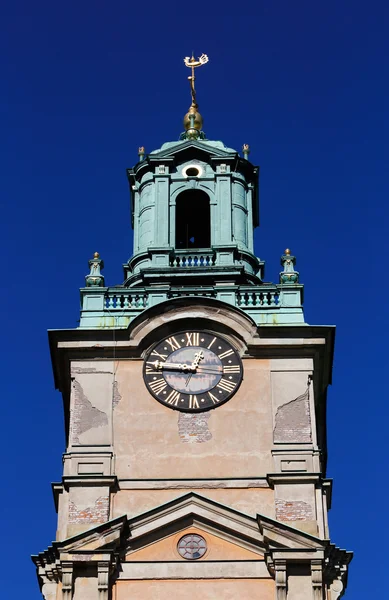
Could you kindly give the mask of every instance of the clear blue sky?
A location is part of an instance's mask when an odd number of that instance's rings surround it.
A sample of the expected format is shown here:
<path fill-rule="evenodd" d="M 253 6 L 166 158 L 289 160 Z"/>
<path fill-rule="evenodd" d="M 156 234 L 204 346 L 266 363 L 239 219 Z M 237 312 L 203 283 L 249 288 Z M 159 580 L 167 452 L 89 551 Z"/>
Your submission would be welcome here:
<path fill-rule="evenodd" d="M 2 155 L 0 176 L 2 265 L 2 437 L 3 475 L 1 479 L 3 572 L 12 578 L 18 561 L 18 595 L 2 581 L 3 598 L 40 598 L 30 554 L 44 550 L 55 536 L 56 520 L 49 482 L 61 480 L 64 439 L 61 398 L 53 385 L 46 329 L 76 327 L 79 316 L 78 288 L 83 285 L 88 260 L 97 249 L 105 261 L 106 283 L 111 285 L 122 282 L 121 264 L 132 254 L 128 187 L 125 170 L 137 161 L 137 147 L 143 144 L 148 152 L 178 137 L 190 101 L 184 55 L 207 53 L 211 60 L 197 75 L 198 98 L 207 136 L 239 149 L 245 141 L 251 145 L 251 161 L 261 165 L 261 226 L 256 234 L 256 254 L 267 261 L 266 280 L 277 281 L 280 253 L 289 246 L 297 257 L 301 279 L 305 284 L 305 312 L 309 324 L 337 324 L 334 376 L 328 404 L 329 477 L 335 478 L 330 524 L 333 542 L 356 552 L 350 571 L 348 598 L 355 600 L 384 596 L 385 580 L 367 558 L 380 552 L 387 520 L 387 425 L 389 417 L 386 377 L 388 372 L 388 180 L 386 175 L 388 158 L 388 9 L 385 0 L 262 0 L 242 2 L 145 2 L 86 0 L 61 3 L 45 0 L 2 0 L 0 11 Z"/>

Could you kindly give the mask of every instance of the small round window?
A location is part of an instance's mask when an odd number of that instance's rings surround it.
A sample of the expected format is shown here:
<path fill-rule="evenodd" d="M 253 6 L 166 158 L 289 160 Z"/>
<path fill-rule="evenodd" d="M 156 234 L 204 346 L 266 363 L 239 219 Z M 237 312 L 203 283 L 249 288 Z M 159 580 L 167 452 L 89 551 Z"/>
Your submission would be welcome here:
<path fill-rule="evenodd" d="M 195 167 L 191 167 L 186 170 L 186 174 L 189 178 L 190 176 L 197 177 L 199 174 L 199 170 Z"/>
<path fill-rule="evenodd" d="M 199 177 L 201 176 L 203 171 L 201 166 L 193 163 L 183 168 L 182 173 L 184 177 Z"/>
<path fill-rule="evenodd" d="M 195 534 L 190 534 L 182 537 L 179 541 L 177 546 L 178 552 L 183 558 L 190 560 L 195 560 L 200 558 L 206 553 L 207 547 L 206 540 L 202 536 Z"/>

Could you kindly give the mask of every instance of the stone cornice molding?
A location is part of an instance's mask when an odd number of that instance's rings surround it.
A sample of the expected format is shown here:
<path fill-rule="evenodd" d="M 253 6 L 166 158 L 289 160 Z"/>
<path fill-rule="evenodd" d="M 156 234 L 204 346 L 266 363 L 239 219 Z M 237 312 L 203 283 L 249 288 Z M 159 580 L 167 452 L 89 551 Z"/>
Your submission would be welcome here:
<path fill-rule="evenodd" d="M 46 551 L 31 557 L 37 569 L 38 579 L 42 588 L 43 584 L 48 582 L 65 583 L 66 591 L 64 598 L 71 598 L 73 586 L 73 571 L 75 563 L 109 563 L 110 567 L 110 572 L 114 572 L 118 559 L 118 550 L 122 542 L 123 536 L 127 537 L 128 533 L 127 517 L 124 515 L 62 541 L 55 541 Z"/>
<path fill-rule="evenodd" d="M 106 476 L 84 475 L 80 475 L 78 476 L 64 476 L 62 479 L 62 483 L 65 490 L 69 490 L 70 487 L 92 487 L 96 486 L 101 487 L 107 486 L 113 491 L 118 490 L 118 480 L 116 476 Z M 59 484 L 54 484 L 57 486 Z"/>
<path fill-rule="evenodd" d="M 63 574 L 66 570 L 66 593 L 71 590 L 74 564 L 87 562 L 97 564 L 99 584 L 103 599 L 107 598 L 110 576 L 117 571 L 118 562 L 125 552 L 137 549 L 186 526 L 195 524 L 232 542 L 250 549 L 258 554 L 258 561 L 265 559 L 269 573 L 276 581 L 278 599 L 286 598 L 285 578 L 288 564 L 306 563 L 311 565 L 313 590 L 318 599 L 324 584 L 333 586 L 333 596 L 336 600 L 347 583 L 347 567 L 352 558 L 352 553 L 339 549 L 327 540 L 311 535 L 263 515 L 257 515 L 256 519 L 198 494 L 192 492 L 130 519 L 125 515 L 112 520 L 63 541 L 55 542 L 45 552 L 33 557 L 41 583 L 63 581 Z"/>
<path fill-rule="evenodd" d="M 288 472 L 286 473 L 273 473 L 267 475 L 267 481 L 270 488 L 274 489 L 274 486 L 278 484 L 285 484 L 308 483 L 317 484 L 322 481 L 322 477 L 320 473 L 293 472 Z"/>

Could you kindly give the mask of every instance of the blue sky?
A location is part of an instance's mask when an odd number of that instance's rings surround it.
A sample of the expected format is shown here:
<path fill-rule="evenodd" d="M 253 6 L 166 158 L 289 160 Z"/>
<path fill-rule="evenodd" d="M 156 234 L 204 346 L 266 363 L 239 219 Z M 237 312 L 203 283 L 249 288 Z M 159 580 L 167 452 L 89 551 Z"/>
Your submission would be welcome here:
<path fill-rule="evenodd" d="M 280 255 L 287 246 L 294 252 L 305 290 L 305 319 L 312 324 L 337 324 L 333 385 L 328 394 L 328 476 L 335 479 L 330 523 L 333 542 L 354 552 L 347 597 L 354 600 L 377 596 L 385 582 L 365 560 L 369 548 L 379 553 L 387 521 L 385 506 L 388 493 L 386 449 L 388 413 L 387 399 L 388 274 L 388 183 L 386 174 L 388 157 L 388 9 L 385 1 L 335 0 L 258 0 L 197 3 L 83 0 L 58 3 L 46 0 L 4 0 L 0 7 L 0 87 L 2 157 L 0 169 L 3 341 L 2 367 L 3 477 L 0 484 L 3 517 L 3 571 L 13 577 L 18 560 L 18 597 L 40 598 L 30 554 L 44 550 L 54 537 L 57 524 L 49 482 L 60 480 L 65 442 L 61 398 L 53 385 L 46 329 L 76 327 L 79 316 L 79 289 L 83 284 L 88 260 L 97 249 L 104 260 L 107 285 L 122 282 L 122 264 L 132 253 L 128 188 L 125 169 L 137 162 L 137 147 L 143 144 L 148 152 L 178 138 L 191 97 L 182 58 L 192 52 L 209 54 L 210 60 L 197 77 L 198 98 L 207 136 L 239 150 L 244 142 L 251 144 L 251 161 L 261 166 L 261 226 L 256 233 L 256 254 L 266 261 L 266 280 L 277 281 Z M 4 598 L 16 597 L 6 581 L 2 585 Z"/>

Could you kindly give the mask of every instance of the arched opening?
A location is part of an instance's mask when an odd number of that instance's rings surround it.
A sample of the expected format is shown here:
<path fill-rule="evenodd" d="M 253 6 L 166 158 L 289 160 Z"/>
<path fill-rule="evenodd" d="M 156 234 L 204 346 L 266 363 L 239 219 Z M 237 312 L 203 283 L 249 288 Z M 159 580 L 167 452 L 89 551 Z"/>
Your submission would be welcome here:
<path fill-rule="evenodd" d="M 209 198 L 206 193 L 199 190 L 187 190 L 179 195 L 176 202 L 176 249 L 197 248 L 209 248 L 211 244 L 210 233 L 210 209 Z"/>

